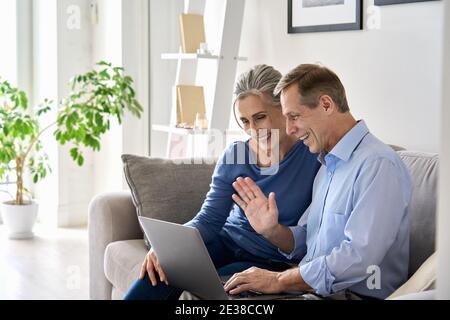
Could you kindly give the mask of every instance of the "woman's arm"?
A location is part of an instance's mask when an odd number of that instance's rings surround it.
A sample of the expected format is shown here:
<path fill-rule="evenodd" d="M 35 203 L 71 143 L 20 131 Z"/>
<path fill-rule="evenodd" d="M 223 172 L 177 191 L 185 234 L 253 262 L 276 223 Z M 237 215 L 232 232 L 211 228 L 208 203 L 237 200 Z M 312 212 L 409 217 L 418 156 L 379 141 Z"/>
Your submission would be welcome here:
<path fill-rule="evenodd" d="M 279 222 L 279 213 L 276 202 L 275 193 L 271 192 L 268 199 L 253 180 L 249 178 L 238 178 L 232 185 L 233 187 L 239 195 L 233 194 L 232 198 L 243 210 L 249 222 L 256 232 L 264 237 L 281 250 L 285 252 L 290 252 L 294 249 L 295 245 L 293 234 L 289 227 L 281 225 Z"/>
<path fill-rule="evenodd" d="M 185 224 L 185 225 L 197 228 L 200 232 L 205 243 L 209 242 L 212 239 L 219 233 L 226 221 L 234 204 L 232 199 L 233 189 L 232 184 L 238 171 L 238 165 L 234 164 L 227 164 L 226 160 L 228 153 L 233 151 L 235 144 L 234 144 L 226 150 L 221 158 L 218 162 L 212 177 L 212 182 L 208 193 L 200 211 L 191 221 Z"/>

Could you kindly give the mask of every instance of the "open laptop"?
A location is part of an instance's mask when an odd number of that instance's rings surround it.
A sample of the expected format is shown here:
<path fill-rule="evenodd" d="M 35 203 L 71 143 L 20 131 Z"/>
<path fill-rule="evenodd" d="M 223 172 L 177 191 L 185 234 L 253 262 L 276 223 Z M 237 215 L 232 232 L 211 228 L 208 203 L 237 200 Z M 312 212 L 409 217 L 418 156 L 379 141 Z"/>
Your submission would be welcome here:
<path fill-rule="evenodd" d="M 225 291 L 223 285 L 227 279 L 220 278 L 205 246 L 202 238 L 198 230 L 194 228 L 158 220 L 142 217 L 138 217 L 141 225 L 151 245 L 154 250 L 171 286 L 181 288 L 194 294 L 202 299 L 211 300 L 250 299 L 266 300 L 286 298 L 286 294 L 280 295 L 266 295 L 255 292 L 248 292 L 235 296 L 228 295 Z"/>

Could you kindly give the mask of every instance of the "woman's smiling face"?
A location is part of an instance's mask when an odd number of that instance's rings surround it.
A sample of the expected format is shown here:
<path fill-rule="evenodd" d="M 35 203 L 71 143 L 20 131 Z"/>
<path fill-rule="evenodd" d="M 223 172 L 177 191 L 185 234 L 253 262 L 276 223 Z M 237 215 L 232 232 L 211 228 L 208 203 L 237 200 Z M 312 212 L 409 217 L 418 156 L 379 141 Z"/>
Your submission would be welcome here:
<path fill-rule="evenodd" d="M 243 129 L 259 147 L 265 149 L 271 146 L 273 130 L 277 130 L 280 141 L 286 137 L 286 121 L 282 113 L 281 106 L 273 105 L 269 96 L 248 95 L 247 97 L 240 99 L 236 102 L 236 115 L 240 125 Z"/>

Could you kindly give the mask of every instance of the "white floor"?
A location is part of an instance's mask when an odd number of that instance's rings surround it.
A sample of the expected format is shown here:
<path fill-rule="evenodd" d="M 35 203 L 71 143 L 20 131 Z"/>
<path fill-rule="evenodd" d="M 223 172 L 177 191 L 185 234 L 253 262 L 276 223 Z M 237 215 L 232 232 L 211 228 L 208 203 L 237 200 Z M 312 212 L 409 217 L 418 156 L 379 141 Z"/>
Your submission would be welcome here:
<path fill-rule="evenodd" d="M 49 229 L 39 225 L 35 228 L 36 237 L 32 240 L 23 241 L 13 241 L 8 239 L 4 225 L 0 225 L 0 300 L 84 300 L 89 298 L 88 279 L 88 241 L 86 229 Z"/>

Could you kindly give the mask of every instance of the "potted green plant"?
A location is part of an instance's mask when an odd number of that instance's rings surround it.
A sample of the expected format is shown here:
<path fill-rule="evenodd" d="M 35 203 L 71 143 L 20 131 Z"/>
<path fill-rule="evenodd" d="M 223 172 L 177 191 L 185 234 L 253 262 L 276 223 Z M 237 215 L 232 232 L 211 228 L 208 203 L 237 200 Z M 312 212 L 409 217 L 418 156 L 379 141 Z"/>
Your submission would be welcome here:
<path fill-rule="evenodd" d="M 101 61 L 97 64 L 97 68 L 84 74 L 75 76 L 71 81 L 71 90 L 69 96 L 56 104 L 47 99 L 36 108 L 30 107 L 26 93 L 13 87 L 6 81 L 0 80 L 0 182 L 8 175 L 15 175 L 16 193 L 11 201 L 0 203 L 0 209 L 4 222 L 9 232 L 9 237 L 13 239 L 24 239 L 33 237 L 32 230 L 36 220 L 38 209 L 38 205 L 24 184 L 24 177 L 27 171 L 31 176 L 33 183 L 37 183 L 48 175 L 51 171 L 46 153 L 43 149 L 41 138 L 44 132 L 54 127 L 54 136 L 58 143 L 62 144 L 71 143 L 70 155 L 79 166 L 83 166 L 84 160 L 82 148 L 89 148 L 97 152 L 101 149 L 100 139 L 110 128 L 111 122 L 115 117 L 121 125 L 125 110 L 140 118 L 143 109 L 137 100 L 132 86 L 133 81 L 129 76 L 125 76 L 123 68 L 113 66 L 109 63 Z M 55 104 L 58 108 L 56 121 L 45 128 L 41 128 L 39 119 L 45 114 L 51 111 Z"/>

